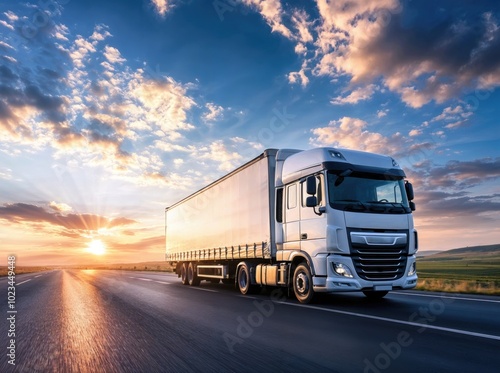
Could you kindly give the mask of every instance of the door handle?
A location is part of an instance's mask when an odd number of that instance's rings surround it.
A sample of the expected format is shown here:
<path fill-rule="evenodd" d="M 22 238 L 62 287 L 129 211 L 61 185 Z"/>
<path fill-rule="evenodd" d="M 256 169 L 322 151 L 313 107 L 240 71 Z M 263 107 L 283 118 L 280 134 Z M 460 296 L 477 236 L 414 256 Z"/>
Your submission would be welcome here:
<path fill-rule="evenodd" d="M 308 236 L 307 233 L 303 233 L 302 235 L 301 233 L 301 239 L 307 239 Z"/>

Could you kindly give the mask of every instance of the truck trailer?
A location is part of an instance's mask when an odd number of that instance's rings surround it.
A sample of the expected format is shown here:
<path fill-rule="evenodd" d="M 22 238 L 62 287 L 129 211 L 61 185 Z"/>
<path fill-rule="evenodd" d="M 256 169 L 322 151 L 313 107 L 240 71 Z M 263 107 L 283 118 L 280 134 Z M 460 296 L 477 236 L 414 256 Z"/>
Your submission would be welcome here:
<path fill-rule="evenodd" d="M 311 302 L 315 293 L 342 292 L 362 292 L 369 298 L 383 298 L 389 291 L 414 288 L 417 283 L 415 256 L 418 248 L 418 236 L 414 227 L 412 213 L 415 209 L 413 187 L 396 161 L 388 156 L 358 151 L 325 147 L 301 151 L 292 149 L 267 149 L 257 157 L 226 175 L 165 209 L 166 260 L 174 265 L 182 283 L 191 286 L 198 286 L 202 280 L 234 284 L 242 294 L 249 294 L 264 286 L 288 288 L 302 304 Z"/>

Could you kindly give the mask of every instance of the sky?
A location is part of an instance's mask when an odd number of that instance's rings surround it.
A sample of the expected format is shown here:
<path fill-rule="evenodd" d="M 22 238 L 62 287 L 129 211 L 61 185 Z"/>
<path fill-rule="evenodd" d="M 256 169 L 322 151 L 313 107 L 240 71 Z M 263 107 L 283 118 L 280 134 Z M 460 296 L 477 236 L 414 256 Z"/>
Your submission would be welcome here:
<path fill-rule="evenodd" d="M 389 154 L 400 163 L 415 188 L 417 210 L 413 213 L 421 251 L 500 243 L 500 3 L 493 1 L 439 0 L 318 0 L 314 1 L 246 0 L 23 0 L 0 3 L 0 254 L 6 264 L 8 254 L 17 254 L 18 265 L 35 265 L 161 261 L 164 257 L 164 208 L 260 154 L 266 148 L 308 149 L 322 145 Z"/>

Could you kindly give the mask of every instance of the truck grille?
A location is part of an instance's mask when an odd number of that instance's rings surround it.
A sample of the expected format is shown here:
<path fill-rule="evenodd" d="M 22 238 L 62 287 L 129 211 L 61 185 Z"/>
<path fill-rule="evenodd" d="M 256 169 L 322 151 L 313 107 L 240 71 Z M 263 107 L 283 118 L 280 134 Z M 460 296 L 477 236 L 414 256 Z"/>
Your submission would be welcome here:
<path fill-rule="evenodd" d="M 380 281 L 395 280 L 402 277 L 406 268 L 408 252 L 408 230 L 377 231 L 373 230 L 365 230 L 361 231 L 348 229 L 348 233 L 351 257 L 356 271 L 359 277 L 366 280 L 375 281 Z"/>

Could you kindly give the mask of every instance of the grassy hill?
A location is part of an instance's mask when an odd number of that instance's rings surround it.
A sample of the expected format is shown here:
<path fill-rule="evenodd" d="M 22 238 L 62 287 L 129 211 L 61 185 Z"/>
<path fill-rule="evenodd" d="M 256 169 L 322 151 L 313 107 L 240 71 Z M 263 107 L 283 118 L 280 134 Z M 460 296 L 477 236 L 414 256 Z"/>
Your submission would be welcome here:
<path fill-rule="evenodd" d="M 493 294 L 500 294 L 500 244 L 459 248 L 420 258 L 417 261 L 417 268 L 419 279 L 418 289 L 445 291 L 467 292 Z"/>

